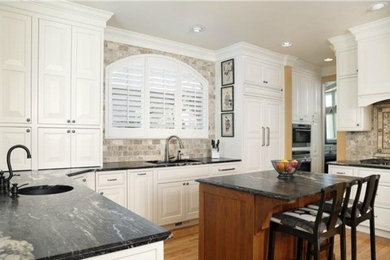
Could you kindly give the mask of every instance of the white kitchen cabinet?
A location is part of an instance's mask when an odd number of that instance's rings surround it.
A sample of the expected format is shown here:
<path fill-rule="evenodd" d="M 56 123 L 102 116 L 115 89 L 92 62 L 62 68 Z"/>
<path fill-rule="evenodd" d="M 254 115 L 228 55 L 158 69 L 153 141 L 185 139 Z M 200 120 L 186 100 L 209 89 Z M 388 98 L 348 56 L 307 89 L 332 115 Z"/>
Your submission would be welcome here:
<path fill-rule="evenodd" d="M 235 174 L 240 173 L 240 162 L 234 162 L 230 163 L 224 163 L 210 164 L 209 169 L 209 174 L 212 176 L 218 176 Z"/>
<path fill-rule="evenodd" d="M 65 124 L 70 123 L 71 118 L 70 111 L 71 104 L 70 100 L 71 88 L 71 26 L 56 22 L 40 19 L 39 22 L 39 65 L 38 110 L 38 122 L 42 124 Z"/>
<path fill-rule="evenodd" d="M 10 12 L 0 11 L 0 123 L 31 123 L 31 17 Z"/>
<path fill-rule="evenodd" d="M 38 169 L 74 167 L 89 166 L 96 166 L 100 164 L 101 158 L 101 136 L 100 129 L 85 129 L 51 128 L 38 128 Z"/>
<path fill-rule="evenodd" d="M 53 168 L 63 168 L 70 167 L 71 163 L 71 130 L 62 128 L 38 128 L 38 169 Z"/>
<path fill-rule="evenodd" d="M 354 176 L 354 167 L 342 166 L 329 165 L 329 174 L 345 175 L 348 176 Z"/>
<path fill-rule="evenodd" d="M 89 172 L 81 174 L 80 174 L 70 177 L 74 180 L 80 182 L 89 188 L 95 191 L 96 180 L 95 179 L 95 172 Z"/>
<path fill-rule="evenodd" d="M 101 72 L 101 67 L 102 39 L 101 33 L 102 32 L 73 26 L 72 29 L 72 80 L 71 99 L 72 109 L 71 113 L 72 123 L 80 125 L 100 125 L 102 108 L 101 110 L 101 97 L 102 93 L 100 76 Z"/>
<path fill-rule="evenodd" d="M 245 82 L 251 84 L 267 87 L 279 90 L 283 89 L 283 70 L 281 66 L 263 63 L 255 59 L 250 58 L 246 57 L 244 62 L 245 70 Z"/>
<path fill-rule="evenodd" d="M 311 125 L 311 146 L 310 150 L 311 164 L 311 171 L 314 172 L 322 172 L 321 162 L 320 157 L 321 153 L 320 150 L 322 138 L 321 137 L 321 131 L 319 122 L 313 120 L 312 124 Z"/>
<path fill-rule="evenodd" d="M 372 107 L 358 107 L 357 92 L 356 93 L 357 85 L 357 76 L 353 77 L 339 78 L 337 80 L 337 131 L 366 131 L 371 130 L 371 115 Z"/>
<path fill-rule="evenodd" d="M 96 191 L 100 194 L 115 202 L 123 207 L 127 207 L 127 191 L 126 174 L 126 170 L 119 170 L 117 171 L 104 171 L 96 173 Z"/>
<path fill-rule="evenodd" d="M 183 221 L 185 219 L 186 189 L 186 182 L 175 182 L 171 183 L 163 183 L 157 185 L 157 206 L 158 210 L 157 214 L 158 220 L 158 224 L 161 225 L 175 223 Z"/>
<path fill-rule="evenodd" d="M 71 129 L 71 167 L 77 167 L 96 166 L 100 164 L 102 153 L 101 146 L 102 138 L 100 129 L 77 129 Z"/>
<path fill-rule="evenodd" d="M 346 77 L 356 76 L 358 72 L 357 49 L 355 48 L 351 48 L 353 49 L 349 49 L 342 51 L 340 51 L 337 56 L 337 75 L 339 78 Z"/>
<path fill-rule="evenodd" d="M 163 240 L 158 242 L 152 243 L 123 250 L 105 254 L 88 258 L 86 260 L 108 260 L 106 259 L 115 260 L 124 260 L 122 259 L 131 260 L 164 260 L 164 244 Z"/>
<path fill-rule="evenodd" d="M 6 160 L 6 156 L 9 148 L 15 145 L 20 144 L 24 145 L 31 150 L 31 127 L 0 127 L 0 170 L 8 171 Z M 21 149 L 17 149 L 12 152 L 11 159 L 13 170 L 27 170 L 31 169 L 31 159 L 27 159 L 25 151 Z"/>
<path fill-rule="evenodd" d="M 149 170 L 127 170 L 128 180 L 128 209 L 149 220 L 153 221 L 154 217 L 153 210 L 153 171 Z"/>
<path fill-rule="evenodd" d="M 254 96 L 246 96 L 244 102 L 244 120 L 245 124 L 244 131 L 244 137 L 245 149 L 243 161 L 243 165 L 246 171 L 255 171 L 272 169 L 272 165 L 270 160 L 276 159 L 280 159 L 282 155 L 282 100 L 262 98 Z"/>
<path fill-rule="evenodd" d="M 199 217 L 199 183 L 195 181 L 189 181 L 185 184 L 187 185 L 186 190 L 187 188 L 186 201 L 186 219 L 188 220 L 195 219 Z"/>

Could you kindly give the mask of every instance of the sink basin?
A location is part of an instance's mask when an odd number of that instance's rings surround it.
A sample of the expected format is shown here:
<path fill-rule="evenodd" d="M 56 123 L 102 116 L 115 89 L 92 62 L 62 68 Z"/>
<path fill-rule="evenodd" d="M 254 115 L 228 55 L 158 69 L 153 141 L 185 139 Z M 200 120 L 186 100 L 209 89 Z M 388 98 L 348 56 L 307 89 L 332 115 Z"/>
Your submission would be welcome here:
<path fill-rule="evenodd" d="M 159 164 L 157 165 L 173 166 L 177 166 L 192 165 L 201 164 L 201 162 L 196 160 L 188 159 L 184 159 L 182 160 L 170 161 L 170 162 L 155 160 L 151 161 L 147 161 L 148 163 Z"/>
<path fill-rule="evenodd" d="M 34 186 L 23 188 L 18 191 L 18 194 L 27 195 L 46 195 L 62 193 L 67 192 L 73 190 L 73 188 L 72 186 L 62 185 L 43 185 L 41 186 Z"/>

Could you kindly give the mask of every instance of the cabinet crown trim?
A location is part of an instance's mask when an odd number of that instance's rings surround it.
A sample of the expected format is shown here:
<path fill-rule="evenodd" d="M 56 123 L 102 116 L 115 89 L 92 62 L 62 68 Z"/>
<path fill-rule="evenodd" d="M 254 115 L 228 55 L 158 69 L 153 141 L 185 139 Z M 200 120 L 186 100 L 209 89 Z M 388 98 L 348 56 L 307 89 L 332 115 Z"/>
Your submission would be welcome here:
<path fill-rule="evenodd" d="M 390 17 L 385 18 L 361 25 L 355 27 L 349 28 L 349 31 L 355 36 L 357 40 L 363 40 L 365 39 L 390 33 Z"/>

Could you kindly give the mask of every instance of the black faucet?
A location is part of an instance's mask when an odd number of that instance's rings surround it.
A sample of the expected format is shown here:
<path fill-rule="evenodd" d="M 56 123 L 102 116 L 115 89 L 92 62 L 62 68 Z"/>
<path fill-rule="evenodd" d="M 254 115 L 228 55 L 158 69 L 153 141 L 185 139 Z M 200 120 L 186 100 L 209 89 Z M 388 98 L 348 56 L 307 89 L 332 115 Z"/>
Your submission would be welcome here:
<path fill-rule="evenodd" d="M 8 150 L 7 155 L 7 163 L 9 174 L 8 178 L 5 179 L 6 182 L 8 182 L 8 186 L 9 188 L 9 183 L 12 178 L 14 174 L 13 175 L 13 170 L 11 164 L 11 154 L 13 150 L 17 148 L 21 148 L 25 150 L 27 154 L 27 158 L 29 159 L 31 158 L 31 154 L 29 149 L 26 146 L 22 145 L 14 145 Z"/>

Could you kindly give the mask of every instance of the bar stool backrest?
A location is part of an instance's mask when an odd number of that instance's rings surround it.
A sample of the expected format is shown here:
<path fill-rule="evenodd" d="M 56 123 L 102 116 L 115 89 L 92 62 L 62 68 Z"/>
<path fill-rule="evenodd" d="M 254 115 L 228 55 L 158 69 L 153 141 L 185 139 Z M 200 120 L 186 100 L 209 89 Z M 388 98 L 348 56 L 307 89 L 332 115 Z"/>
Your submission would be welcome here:
<path fill-rule="evenodd" d="M 351 215 L 353 219 L 356 215 L 357 217 L 356 212 L 358 208 L 361 216 L 365 215 L 370 209 L 374 209 L 375 200 L 379 182 L 380 176 L 381 175 L 370 175 L 359 180 L 358 182 L 358 186 L 355 198 L 353 203 Z M 362 188 L 365 184 L 365 193 L 364 198 L 362 203 L 359 201 Z"/>

